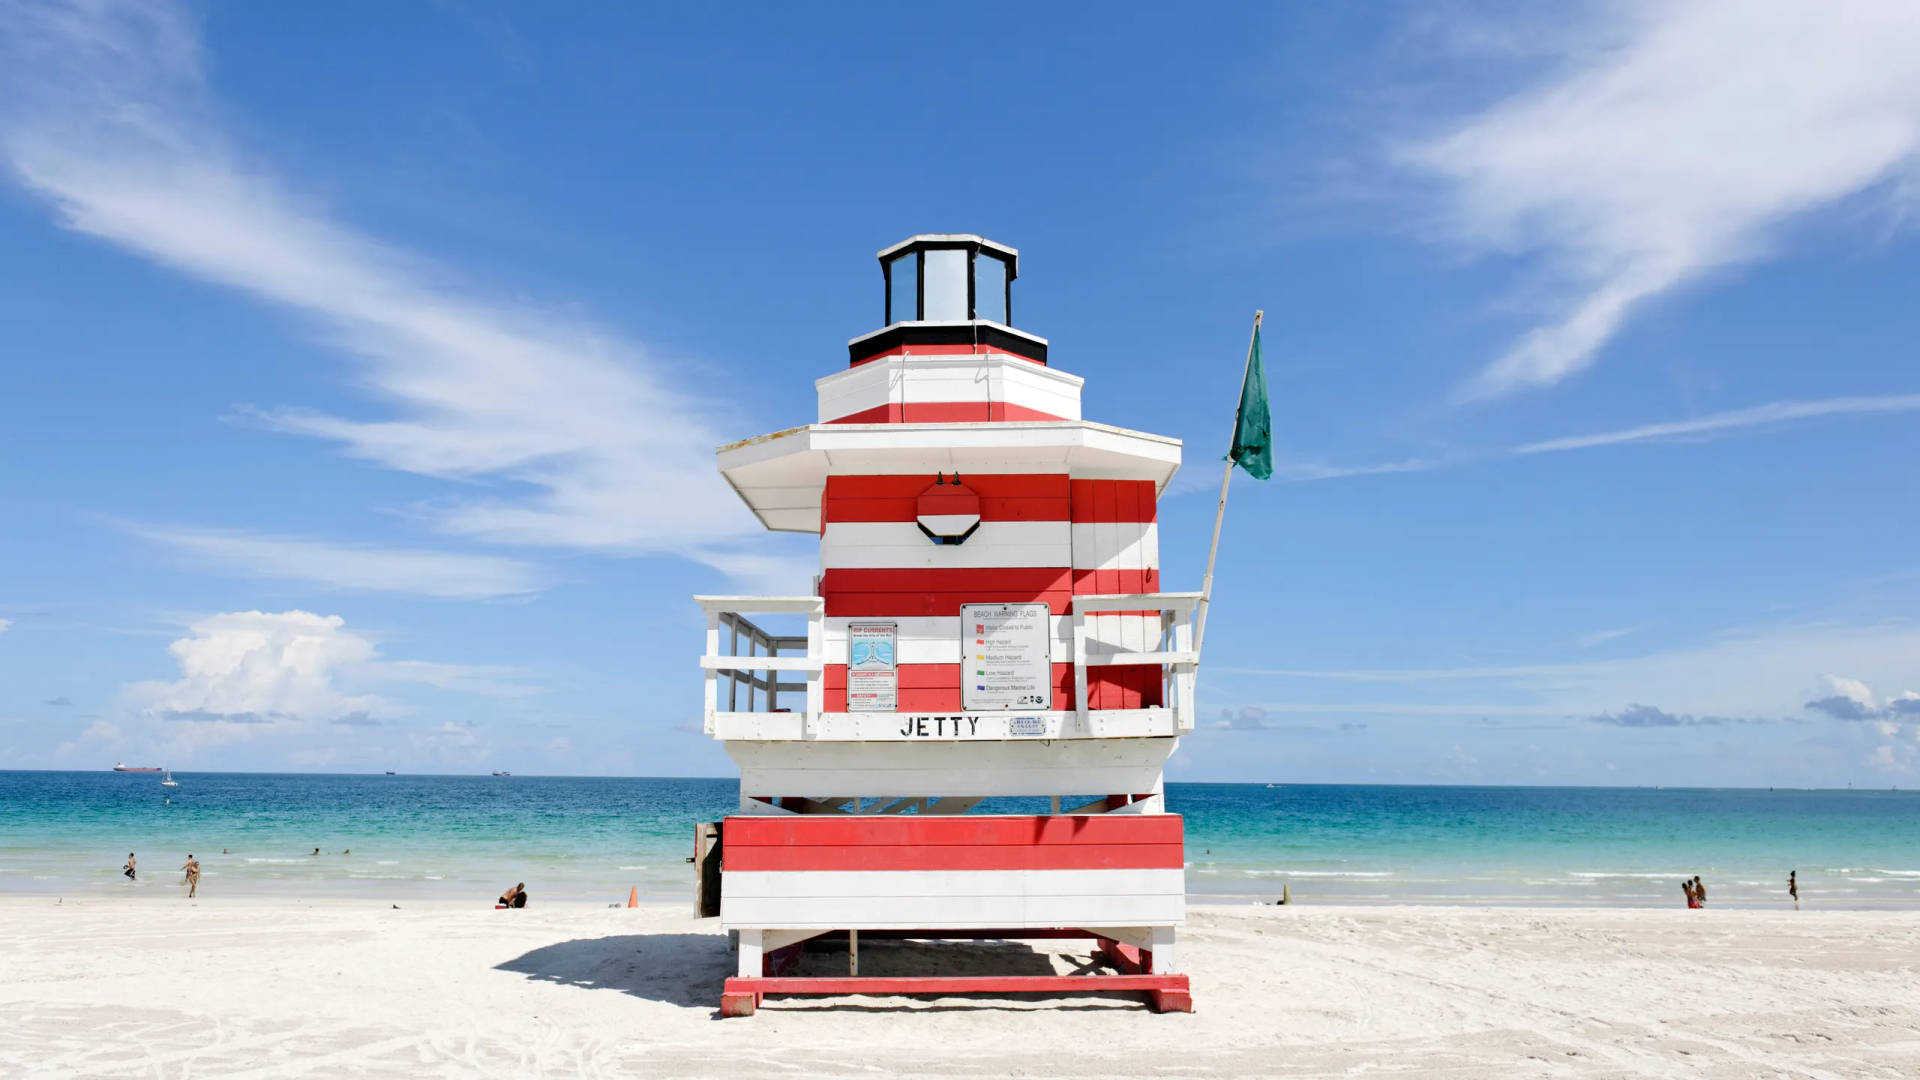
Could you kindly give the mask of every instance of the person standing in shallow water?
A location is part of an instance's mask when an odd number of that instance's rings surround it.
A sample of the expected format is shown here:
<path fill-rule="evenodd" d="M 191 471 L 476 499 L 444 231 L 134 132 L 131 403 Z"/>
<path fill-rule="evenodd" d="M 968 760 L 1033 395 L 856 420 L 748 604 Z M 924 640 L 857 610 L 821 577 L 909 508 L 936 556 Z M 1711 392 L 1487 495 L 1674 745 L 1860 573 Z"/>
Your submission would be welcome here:
<path fill-rule="evenodd" d="M 137 880 L 136 875 L 136 862 L 134 853 L 130 852 L 123 868 L 124 876 L 131 881 Z"/>
<path fill-rule="evenodd" d="M 1682 888 L 1686 900 L 1686 904 L 1689 909 L 1695 909 L 1700 906 L 1698 898 L 1695 893 L 1692 879 L 1683 879 Z"/>
<path fill-rule="evenodd" d="M 1696 875 L 1693 879 L 1693 890 L 1695 898 L 1697 902 L 1697 906 L 1704 907 L 1706 900 L 1706 892 L 1700 876 Z"/>
<path fill-rule="evenodd" d="M 1793 903 L 1795 910 L 1799 910 L 1799 906 L 1797 890 L 1797 871 L 1790 871 L 1788 882 L 1788 891 Z"/>
<path fill-rule="evenodd" d="M 197 885 L 200 875 L 200 865 L 190 852 L 186 863 L 182 866 L 185 876 L 184 881 L 189 887 L 188 899 L 193 899 L 197 892 Z"/>

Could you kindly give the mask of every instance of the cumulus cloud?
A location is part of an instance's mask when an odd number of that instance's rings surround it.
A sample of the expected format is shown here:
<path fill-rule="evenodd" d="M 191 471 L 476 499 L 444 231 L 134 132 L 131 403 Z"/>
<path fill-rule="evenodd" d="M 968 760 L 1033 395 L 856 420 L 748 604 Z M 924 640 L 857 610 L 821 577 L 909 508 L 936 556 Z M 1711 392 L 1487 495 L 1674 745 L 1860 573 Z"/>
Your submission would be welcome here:
<path fill-rule="evenodd" d="M 1752 720 L 1713 716 L 1696 716 L 1689 714 L 1673 714 L 1653 706 L 1634 704 L 1616 712 L 1597 714 L 1588 718 L 1593 722 L 1623 727 L 1670 727 L 1715 726 L 1730 723 L 1759 722 Z"/>
<path fill-rule="evenodd" d="M 1805 703 L 1805 708 L 1836 719 L 1859 721 L 1887 719 L 1894 723 L 1882 725 L 1883 734 L 1897 731 L 1900 721 L 1920 717 L 1920 695 L 1908 690 L 1881 704 L 1870 686 L 1861 680 L 1828 674 L 1823 677 L 1823 693 Z"/>
<path fill-rule="evenodd" d="M 372 695 L 345 689 L 359 671 L 376 661 L 376 649 L 369 639 L 345 630 L 344 618 L 297 611 L 274 613 L 253 611 L 219 614 L 199 621 L 190 626 L 191 635 L 174 641 L 167 650 L 181 670 L 178 680 L 136 683 L 127 689 L 128 697 L 142 712 L 170 719 L 261 723 L 272 719 L 327 720 L 357 712 L 390 711 L 394 706 Z"/>
<path fill-rule="evenodd" d="M 1911 201 L 1920 140 L 1920 6 L 1903 0 L 1841 0 L 1813 5 L 1791 0 L 1662 0 L 1617 6 L 1623 24 L 1586 36 L 1545 78 L 1403 151 L 1399 160 L 1443 184 L 1449 235 L 1468 249 L 1538 257 L 1541 270 L 1564 287 L 1560 305 L 1479 373 L 1464 391 L 1480 398 L 1554 384 L 1585 368 L 1638 307 L 1713 270 L 1765 255 L 1778 225 L 1796 216 L 1875 189 Z"/>
<path fill-rule="evenodd" d="M 343 617 L 296 610 L 276 613 L 253 611 L 217 614 L 194 622 L 167 650 L 180 671 L 177 679 L 131 683 L 121 697 L 132 717 L 180 726 L 191 744 L 254 736 L 264 729 L 311 732 L 320 726 L 369 727 L 413 713 L 413 707 L 381 695 L 381 689 L 410 683 L 497 696 L 524 696 L 534 689 L 513 679 L 513 672 L 489 668 L 383 659 L 373 638 L 347 629 Z"/>
<path fill-rule="evenodd" d="M 69 697 L 63 695 L 43 700 L 43 704 L 52 707 L 69 707 L 73 704 Z"/>
<path fill-rule="evenodd" d="M 760 530 L 724 484 L 715 482 L 711 452 L 736 425 L 721 407 L 674 384 L 640 346 L 557 309 L 478 295 L 455 284 L 450 270 L 355 229 L 238 146 L 221 125 L 223 107 L 206 80 L 202 45 L 191 18 L 167 2 L 98 1 L 7 6 L 8 33 L 0 42 L 0 167 L 53 208 L 61 224 L 166 267 L 239 291 L 306 317 L 358 361 L 355 381 L 382 410 L 351 417 L 291 406 L 253 409 L 246 416 L 279 431 L 321 439 L 378 466 L 462 482 L 458 493 L 420 511 L 442 530 L 480 540 L 629 554 L 672 552 L 704 557 Z M 527 586 L 524 567 L 467 562 L 436 578 L 457 594 Z M 328 560 L 332 577 L 391 581 L 394 564 L 421 553 L 335 554 Z M 289 542 L 212 540 L 203 536 L 188 543 L 224 545 L 254 567 L 288 568 Z"/>

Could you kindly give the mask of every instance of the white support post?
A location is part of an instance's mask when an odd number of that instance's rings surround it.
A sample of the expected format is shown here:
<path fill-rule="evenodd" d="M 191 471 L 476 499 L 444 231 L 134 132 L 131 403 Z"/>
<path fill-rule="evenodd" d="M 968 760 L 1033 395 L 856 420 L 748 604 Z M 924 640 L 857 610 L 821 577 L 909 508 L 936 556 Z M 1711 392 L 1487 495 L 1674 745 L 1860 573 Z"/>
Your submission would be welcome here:
<path fill-rule="evenodd" d="M 1156 974 L 1178 973 L 1180 969 L 1177 958 L 1175 929 L 1169 926 L 1151 927 L 1152 949 L 1151 973 Z"/>
<path fill-rule="evenodd" d="M 737 931 L 738 937 L 738 976 L 758 978 L 763 975 L 763 931 L 758 929 L 742 929 Z"/>

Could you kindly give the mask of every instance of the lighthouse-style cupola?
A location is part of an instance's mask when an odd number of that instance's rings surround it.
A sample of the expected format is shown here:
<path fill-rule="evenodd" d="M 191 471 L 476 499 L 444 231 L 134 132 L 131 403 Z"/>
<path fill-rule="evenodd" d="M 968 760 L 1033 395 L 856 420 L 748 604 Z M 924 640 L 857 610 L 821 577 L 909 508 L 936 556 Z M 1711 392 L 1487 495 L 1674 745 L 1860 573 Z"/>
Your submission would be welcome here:
<path fill-rule="evenodd" d="M 722 823 L 721 922 L 740 936 L 740 970 L 721 999 L 724 1013 L 748 1013 L 766 993 L 897 992 L 915 979 L 801 978 L 786 974 L 774 951 L 834 931 L 939 939 L 1083 932 L 1118 972 L 1061 977 L 1059 988 L 1152 990 L 1157 1008 L 1187 1008 L 1187 983 L 1174 958 L 1174 930 L 1185 910 L 1181 819 L 1164 806 L 1163 766 L 1194 722 L 1191 620 L 1198 593 L 1160 591 L 1157 503 L 1180 464 L 1179 440 L 1083 420 L 1080 377 L 1050 367 L 1047 340 L 1011 325 L 1018 251 L 975 234 L 921 234 L 881 250 L 884 326 L 848 341 L 848 366 L 816 379 L 817 422 L 720 447 L 719 471 L 768 529 L 817 535 L 820 564 L 812 595 L 696 597 L 707 613 L 705 729 L 741 767 L 741 812 Z M 1048 989 L 1037 975 L 1000 983 L 986 976 L 969 988 Z M 950 989 L 951 979 L 928 979 L 928 991 Z"/>

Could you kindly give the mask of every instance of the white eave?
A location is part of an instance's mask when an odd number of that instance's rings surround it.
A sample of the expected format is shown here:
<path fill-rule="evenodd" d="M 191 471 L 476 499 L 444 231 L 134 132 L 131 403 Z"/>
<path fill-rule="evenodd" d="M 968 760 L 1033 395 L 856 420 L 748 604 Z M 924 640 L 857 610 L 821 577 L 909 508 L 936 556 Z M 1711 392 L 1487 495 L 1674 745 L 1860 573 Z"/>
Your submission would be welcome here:
<path fill-rule="evenodd" d="M 882 262 L 895 253 L 920 243 L 977 243 L 981 248 L 1010 259 L 1017 259 L 1019 253 L 1017 249 L 988 239 L 977 234 L 918 234 L 880 250 L 877 255 Z"/>
<path fill-rule="evenodd" d="M 930 474 L 937 471 L 968 473 L 1063 473 L 1078 479 L 1126 479 L 1151 481 L 1162 494 L 1180 465 L 1181 440 L 1085 421 L 1039 421 L 990 423 L 819 424 L 789 429 L 718 447 L 718 467 L 730 485 L 769 530 L 817 533 L 824 485 L 829 475 Z"/>

